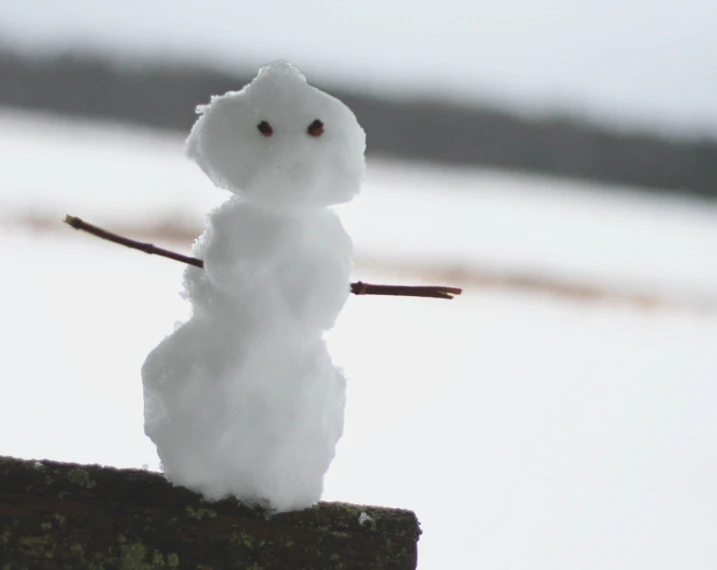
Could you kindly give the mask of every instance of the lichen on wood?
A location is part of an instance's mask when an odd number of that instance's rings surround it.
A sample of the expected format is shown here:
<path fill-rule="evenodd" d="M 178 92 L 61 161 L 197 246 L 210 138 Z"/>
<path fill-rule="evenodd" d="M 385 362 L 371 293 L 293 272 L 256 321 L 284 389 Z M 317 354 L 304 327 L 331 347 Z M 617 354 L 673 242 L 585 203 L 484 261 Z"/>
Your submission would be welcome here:
<path fill-rule="evenodd" d="M 281 570 L 408 570 L 416 567 L 416 548 L 420 530 L 416 516 L 411 511 L 337 503 L 321 503 L 307 510 L 270 516 L 259 509 L 251 509 L 231 499 L 208 503 L 189 490 L 173 486 L 160 474 L 147 471 L 18 459 L 0 456 L 0 570 L 142 570 L 163 569 L 222 570 L 226 569 Z"/>

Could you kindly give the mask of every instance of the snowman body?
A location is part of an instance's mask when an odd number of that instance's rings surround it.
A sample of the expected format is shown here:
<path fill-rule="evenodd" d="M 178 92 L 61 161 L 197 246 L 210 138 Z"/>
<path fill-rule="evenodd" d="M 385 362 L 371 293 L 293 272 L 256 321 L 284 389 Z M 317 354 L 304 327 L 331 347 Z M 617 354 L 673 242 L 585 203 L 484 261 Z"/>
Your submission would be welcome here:
<path fill-rule="evenodd" d="M 365 137 L 353 114 L 342 103 L 309 85 L 295 67 L 280 62 L 263 68 L 255 80 L 242 91 L 212 99 L 193 129 L 188 141 L 188 153 L 217 185 L 233 192 L 234 196 L 210 214 L 208 228 L 194 246 L 194 255 L 204 260 L 204 268 L 188 267 L 184 277 L 184 292 L 193 314 L 148 355 L 142 370 L 145 399 L 145 432 L 154 441 L 168 480 L 201 492 L 208 500 L 232 496 L 249 505 L 258 504 L 275 511 L 302 509 L 320 500 L 325 475 L 343 430 L 346 384 L 342 371 L 333 363 L 322 335 L 333 325 L 349 293 L 353 244 L 330 206 L 350 200 L 358 191 L 363 178 Z"/>

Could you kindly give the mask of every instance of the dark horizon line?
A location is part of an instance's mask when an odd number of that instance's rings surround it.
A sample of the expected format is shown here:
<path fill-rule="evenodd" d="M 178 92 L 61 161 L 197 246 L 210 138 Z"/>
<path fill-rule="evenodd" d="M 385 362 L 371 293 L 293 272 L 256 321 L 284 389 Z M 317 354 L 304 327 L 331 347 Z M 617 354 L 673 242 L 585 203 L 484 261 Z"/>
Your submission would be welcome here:
<path fill-rule="evenodd" d="M 328 89 L 354 111 L 368 135 L 369 154 L 415 161 L 481 167 L 640 187 L 649 190 L 717 198 L 717 141 L 701 135 L 697 138 L 671 137 L 638 129 L 601 125 L 574 115 L 553 114 L 534 116 L 482 104 L 471 105 L 420 95 L 413 97 L 394 94 L 385 97 L 337 87 Z M 209 66 L 146 59 L 141 65 L 122 65 L 117 58 L 71 52 L 55 54 L 21 54 L 0 46 L 0 106 L 49 111 L 65 115 L 107 119 L 154 128 L 187 131 L 194 122 L 196 106 L 207 102 L 212 95 L 239 89 L 252 79 L 253 74 L 230 74 Z"/>

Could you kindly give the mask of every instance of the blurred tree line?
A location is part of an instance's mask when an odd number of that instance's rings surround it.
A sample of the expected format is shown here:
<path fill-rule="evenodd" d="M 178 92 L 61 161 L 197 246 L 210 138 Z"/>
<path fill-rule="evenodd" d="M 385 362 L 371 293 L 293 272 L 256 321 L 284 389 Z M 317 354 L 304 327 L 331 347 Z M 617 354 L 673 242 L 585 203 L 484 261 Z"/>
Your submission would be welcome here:
<path fill-rule="evenodd" d="M 493 108 L 460 106 L 434 100 L 386 99 L 322 86 L 346 102 L 355 112 L 368 135 L 370 154 L 411 160 L 487 167 L 644 187 L 648 189 L 717 198 L 717 140 L 670 139 L 645 132 L 617 132 L 589 123 L 557 116 L 532 119 Z M 0 50 L 0 105 L 47 111 L 84 117 L 108 119 L 152 127 L 187 132 L 194 121 L 196 104 L 208 102 L 210 95 L 238 89 L 250 80 L 254 74 L 232 75 L 208 68 L 150 63 L 141 66 L 81 55 L 27 56 Z"/>

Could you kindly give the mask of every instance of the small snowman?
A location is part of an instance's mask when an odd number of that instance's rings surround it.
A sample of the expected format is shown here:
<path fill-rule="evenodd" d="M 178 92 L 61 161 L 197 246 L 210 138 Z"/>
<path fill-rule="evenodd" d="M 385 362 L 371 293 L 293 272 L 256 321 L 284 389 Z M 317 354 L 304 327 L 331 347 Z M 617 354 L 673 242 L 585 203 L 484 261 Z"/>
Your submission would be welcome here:
<path fill-rule="evenodd" d="M 242 90 L 215 97 L 203 107 L 187 141 L 187 153 L 217 186 L 230 191 L 234 196 L 210 214 L 208 228 L 194 245 L 194 254 L 204 260 L 204 269 L 189 266 L 184 275 L 184 293 L 191 305 L 191 316 L 149 354 L 142 368 L 145 404 L 145 432 L 155 443 L 167 479 L 216 500 L 232 495 L 247 505 L 258 505 L 275 512 L 303 509 L 319 501 L 325 476 L 343 429 L 346 382 L 342 371 L 333 363 L 322 335 L 332 327 L 349 294 L 353 244 L 330 206 L 350 201 L 359 191 L 364 175 L 365 134 L 348 106 L 309 84 L 296 67 L 282 61 L 263 67 L 255 79 Z"/>

